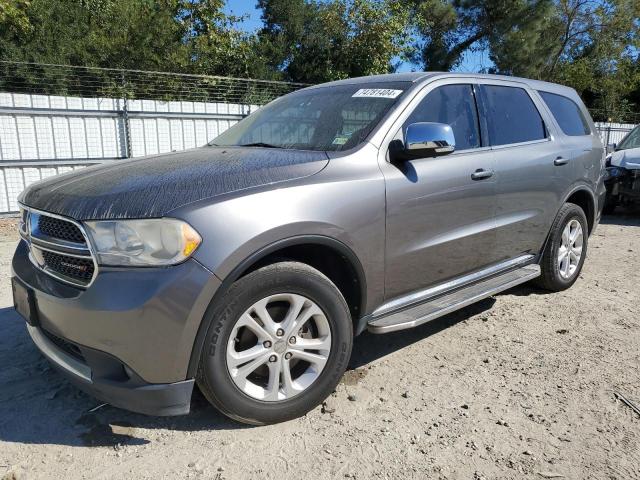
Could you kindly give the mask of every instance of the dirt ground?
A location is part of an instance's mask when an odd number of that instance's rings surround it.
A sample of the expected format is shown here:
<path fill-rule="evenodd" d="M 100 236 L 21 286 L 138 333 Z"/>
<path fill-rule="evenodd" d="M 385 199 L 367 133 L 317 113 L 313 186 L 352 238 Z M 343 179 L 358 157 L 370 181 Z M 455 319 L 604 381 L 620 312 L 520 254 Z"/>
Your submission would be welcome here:
<path fill-rule="evenodd" d="M 101 403 L 75 389 L 47 365 L 29 340 L 23 321 L 13 311 L 9 284 L 10 260 L 17 238 L 11 225 L 0 228 L 0 478 L 197 478 L 230 479 L 259 478 L 288 479 L 368 478 L 501 479 L 640 479 L 640 417 L 613 395 L 616 390 L 640 406 L 640 212 L 606 217 L 590 241 L 588 258 L 580 280 L 567 292 L 550 294 L 525 286 L 517 288 L 419 328 L 382 336 L 365 334 L 356 340 L 351 367 L 332 397 L 303 418 L 269 427 L 248 427 L 230 421 L 210 407 L 199 394 L 195 394 L 190 416 L 159 419 L 130 413 L 108 406 L 91 411 Z"/>

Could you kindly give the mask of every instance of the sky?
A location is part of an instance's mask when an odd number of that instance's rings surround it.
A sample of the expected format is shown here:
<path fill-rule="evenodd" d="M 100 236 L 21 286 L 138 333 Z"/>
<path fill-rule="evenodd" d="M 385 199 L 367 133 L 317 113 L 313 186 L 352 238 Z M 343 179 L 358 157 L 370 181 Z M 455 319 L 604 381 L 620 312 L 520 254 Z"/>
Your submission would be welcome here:
<path fill-rule="evenodd" d="M 224 10 L 228 14 L 246 17 L 242 24 L 242 28 L 248 32 L 254 32 L 262 26 L 260 10 L 256 8 L 257 0 L 227 0 Z M 490 67 L 492 64 L 485 50 L 480 52 L 468 52 L 464 55 L 461 64 L 454 70 L 462 72 L 476 72 L 483 68 Z M 407 63 L 403 63 L 397 71 L 402 72 L 416 70 L 417 66 Z"/>

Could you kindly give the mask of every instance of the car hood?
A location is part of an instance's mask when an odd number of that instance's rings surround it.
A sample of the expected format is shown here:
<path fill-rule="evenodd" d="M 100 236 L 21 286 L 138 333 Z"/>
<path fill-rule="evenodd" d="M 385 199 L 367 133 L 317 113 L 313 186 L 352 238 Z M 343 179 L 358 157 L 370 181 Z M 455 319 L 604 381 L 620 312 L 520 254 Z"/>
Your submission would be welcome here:
<path fill-rule="evenodd" d="M 223 194 L 312 175 L 320 171 L 329 162 L 325 152 L 300 151 L 249 147 L 203 147 L 181 152 L 130 160 L 116 161 L 57 176 L 32 184 L 20 196 L 19 201 L 29 207 L 70 217 L 78 220 L 101 219 L 162 217 L 172 210 L 190 203 Z"/>
<path fill-rule="evenodd" d="M 610 162 L 611 166 L 619 167 L 631 170 L 636 170 L 640 169 L 640 148 L 635 148 L 623 150 L 615 151 L 611 153 Z"/>

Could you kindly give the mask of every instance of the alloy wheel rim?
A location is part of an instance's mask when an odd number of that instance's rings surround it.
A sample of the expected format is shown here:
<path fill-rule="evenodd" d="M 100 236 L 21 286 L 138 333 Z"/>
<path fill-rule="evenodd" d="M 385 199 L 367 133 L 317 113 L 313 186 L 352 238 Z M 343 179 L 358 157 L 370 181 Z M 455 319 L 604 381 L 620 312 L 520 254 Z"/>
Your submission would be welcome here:
<path fill-rule="evenodd" d="M 307 389 L 318 379 L 326 364 L 331 350 L 331 332 L 329 323 L 323 311 L 315 302 L 304 296 L 292 293 L 279 293 L 259 300 L 246 310 L 235 323 L 228 342 L 226 352 L 226 363 L 228 372 L 235 385 L 244 393 L 253 399 L 269 402 L 283 401 L 298 395 Z"/>
<path fill-rule="evenodd" d="M 584 236 L 582 226 L 578 220 L 574 219 L 568 222 L 563 230 L 560 245 L 557 256 L 557 267 L 560 276 L 565 279 L 569 279 L 574 276 L 578 268 L 582 256 Z"/>

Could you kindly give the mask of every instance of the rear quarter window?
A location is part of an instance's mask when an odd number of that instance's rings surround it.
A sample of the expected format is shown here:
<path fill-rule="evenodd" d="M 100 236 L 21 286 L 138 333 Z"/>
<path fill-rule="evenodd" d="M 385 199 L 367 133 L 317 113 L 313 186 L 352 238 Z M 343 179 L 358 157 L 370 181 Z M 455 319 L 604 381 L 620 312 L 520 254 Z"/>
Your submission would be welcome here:
<path fill-rule="evenodd" d="M 571 136 L 580 136 L 592 134 L 587 121 L 579 107 L 574 101 L 564 96 L 547 92 L 539 91 L 539 93 L 550 110 L 564 134 Z"/>

